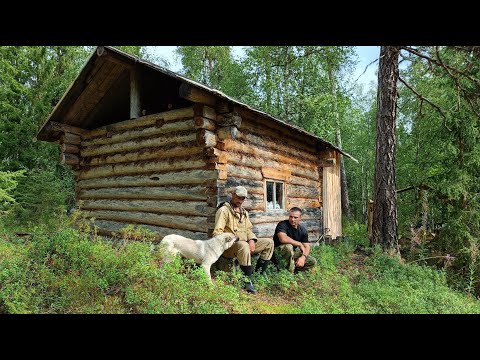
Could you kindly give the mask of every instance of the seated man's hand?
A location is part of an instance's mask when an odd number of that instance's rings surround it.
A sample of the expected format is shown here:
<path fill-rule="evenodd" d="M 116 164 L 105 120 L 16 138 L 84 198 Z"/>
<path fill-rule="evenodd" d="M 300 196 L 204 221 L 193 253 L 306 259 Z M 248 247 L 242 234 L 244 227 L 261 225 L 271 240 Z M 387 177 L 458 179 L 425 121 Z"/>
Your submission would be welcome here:
<path fill-rule="evenodd" d="M 252 255 L 255 250 L 255 241 L 251 240 L 248 240 L 248 243 L 250 248 L 250 252 Z"/>
<path fill-rule="evenodd" d="M 306 257 L 307 256 L 302 255 L 296 260 L 295 265 L 297 267 L 303 267 L 305 265 Z"/>

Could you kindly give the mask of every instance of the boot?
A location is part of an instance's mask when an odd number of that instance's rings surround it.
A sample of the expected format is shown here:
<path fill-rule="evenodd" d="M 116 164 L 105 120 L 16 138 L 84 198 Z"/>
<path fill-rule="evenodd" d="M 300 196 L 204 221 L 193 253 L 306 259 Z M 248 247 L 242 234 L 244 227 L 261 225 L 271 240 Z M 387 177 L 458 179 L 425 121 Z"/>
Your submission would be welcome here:
<path fill-rule="evenodd" d="M 257 292 L 251 280 L 252 268 L 252 266 L 244 266 L 240 265 L 240 267 L 245 276 L 249 279 L 245 282 L 245 286 L 244 287 L 249 293 L 256 294 Z"/>
<path fill-rule="evenodd" d="M 279 271 L 281 270 L 279 262 L 276 256 L 275 251 L 272 255 L 271 260 L 272 264 L 274 265 L 278 272 Z"/>
<path fill-rule="evenodd" d="M 267 267 L 270 262 L 270 260 L 264 260 L 260 258 L 259 258 L 256 265 L 255 272 L 257 272 L 261 267 L 261 275 L 266 276 L 266 271 Z"/>

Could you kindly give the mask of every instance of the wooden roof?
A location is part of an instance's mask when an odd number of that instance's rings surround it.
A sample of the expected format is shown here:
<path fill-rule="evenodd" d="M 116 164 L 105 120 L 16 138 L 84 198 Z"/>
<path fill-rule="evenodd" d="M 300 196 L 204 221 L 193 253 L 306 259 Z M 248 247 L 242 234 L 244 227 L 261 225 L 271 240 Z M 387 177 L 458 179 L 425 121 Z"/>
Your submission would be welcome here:
<path fill-rule="evenodd" d="M 294 125 L 285 122 L 259 110 L 253 108 L 236 100 L 217 90 L 182 76 L 164 68 L 111 47 L 98 46 L 86 61 L 79 74 L 52 111 L 48 118 L 37 134 L 37 139 L 52 142 L 56 141 L 61 135 L 58 124 L 89 130 L 122 121 L 130 118 L 130 73 L 132 69 L 139 69 L 142 101 L 142 108 L 147 110 L 148 115 L 182 107 L 192 106 L 191 97 L 199 96 L 202 102 L 213 107 L 239 107 L 253 113 L 258 121 L 273 121 L 281 124 L 287 130 L 298 132 L 313 140 L 323 148 L 329 147 L 356 161 L 352 156 L 330 143 Z"/>

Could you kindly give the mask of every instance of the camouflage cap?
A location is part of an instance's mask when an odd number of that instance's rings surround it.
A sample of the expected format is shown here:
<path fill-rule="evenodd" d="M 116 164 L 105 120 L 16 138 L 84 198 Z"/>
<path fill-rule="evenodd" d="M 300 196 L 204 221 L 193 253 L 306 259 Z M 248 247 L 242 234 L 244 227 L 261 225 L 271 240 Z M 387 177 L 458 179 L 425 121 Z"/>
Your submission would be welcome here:
<path fill-rule="evenodd" d="M 242 197 L 247 197 L 247 191 L 245 187 L 241 186 L 237 186 L 234 191 L 237 196 Z"/>

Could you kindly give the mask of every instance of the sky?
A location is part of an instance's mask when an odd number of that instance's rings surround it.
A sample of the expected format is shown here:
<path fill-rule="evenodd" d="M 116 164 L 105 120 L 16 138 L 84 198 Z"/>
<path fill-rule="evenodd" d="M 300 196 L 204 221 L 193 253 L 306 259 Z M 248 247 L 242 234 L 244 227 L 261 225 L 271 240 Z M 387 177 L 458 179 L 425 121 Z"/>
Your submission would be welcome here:
<path fill-rule="evenodd" d="M 359 62 L 354 73 L 354 80 L 358 78 L 357 82 L 364 85 L 365 90 L 372 86 L 376 86 L 377 81 L 376 70 L 378 67 L 378 61 L 370 65 L 370 63 L 378 58 L 380 50 L 378 46 L 356 46 L 357 53 L 359 57 Z M 181 64 L 175 57 L 175 50 L 176 46 L 149 46 L 147 51 L 154 56 L 159 56 L 168 61 L 170 65 L 169 70 L 176 72 L 181 71 Z M 233 47 L 234 51 L 234 55 L 241 56 L 242 51 L 240 47 Z M 368 66 L 367 71 L 364 70 Z"/>
<path fill-rule="evenodd" d="M 378 59 L 380 52 L 380 46 L 358 46 L 354 48 L 356 48 L 359 59 L 359 63 L 356 68 L 354 75 L 354 79 L 358 78 L 358 82 L 365 85 L 365 89 L 372 85 L 376 87 L 377 83 L 377 78 L 376 71 L 378 68 L 378 61 L 374 60 Z M 375 61 L 374 63 L 370 64 L 372 61 Z M 368 66 L 367 70 L 364 69 Z"/>

